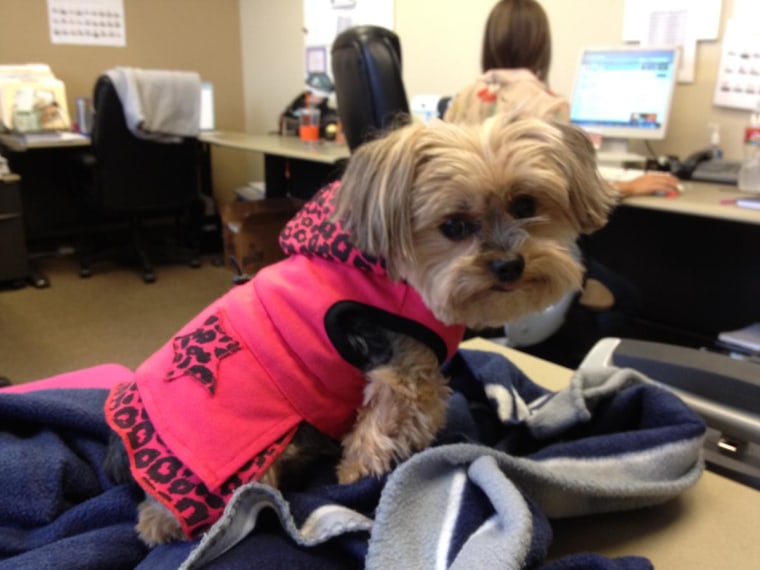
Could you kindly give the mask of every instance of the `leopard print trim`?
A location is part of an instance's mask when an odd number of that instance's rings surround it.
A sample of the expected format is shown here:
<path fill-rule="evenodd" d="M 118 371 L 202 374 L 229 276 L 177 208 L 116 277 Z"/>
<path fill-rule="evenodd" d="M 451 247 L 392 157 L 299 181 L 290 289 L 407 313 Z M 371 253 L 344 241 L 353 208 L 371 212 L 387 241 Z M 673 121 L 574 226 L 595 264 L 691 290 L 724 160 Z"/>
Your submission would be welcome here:
<path fill-rule="evenodd" d="M 346 264 L 363 271 L 386 275 L 384 259 L 364 253 L 351 243 L 349 234 L 340 223 L 330 220 L 334 209 L 332 198 L 341 183 L 335 182 L 319 191 L 282 230 L 279 239 L 280 246 L 287 255 L 297 254 L 320 257 L 327 260 Z"/>
<path fill-rule="evenodd" d="M 220 518 L 227 503 L 237 488 L 251 481 L 258 480 L 284 450 L 294 436 L 296 427 L 289 431 L 267 448 L 248 461 L 216 489 L 209 489 L 185 464 L 172 454 L 158 435 L 146 412 L 135 382 L 128 382 L 116 386 L 110 394 L 106 404 L 106 416 L 111 427 L 124 441 L 136 481 L 156 499 L 170 509 L 180 522 L 186 536 L 190 539 L 196 539 Z"/>
<path fill-rule="evenodd" d="M 201 327 L 187 334 L 173 338 L 174 358 L 173 362 L 174 368 L 167 373 L 166 380 L 170 381 L 188 375 L 198 381 L 213 395 L 215 391 L 219 361 L 223 358 L 240 350 L 240 343 L 227 334 L 222 327 L 220 317 L 216 314 L 208 317 Z"/>

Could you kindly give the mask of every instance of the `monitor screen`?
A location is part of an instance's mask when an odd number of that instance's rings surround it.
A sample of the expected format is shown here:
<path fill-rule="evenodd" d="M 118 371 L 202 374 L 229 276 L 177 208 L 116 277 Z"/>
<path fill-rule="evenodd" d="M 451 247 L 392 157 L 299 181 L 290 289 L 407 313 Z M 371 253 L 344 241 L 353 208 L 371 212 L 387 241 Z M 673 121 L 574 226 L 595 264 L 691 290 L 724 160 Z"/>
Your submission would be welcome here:
<path fill-rule="evenodd" d="M 677 47 L 620 46 L 622 47 L 585 48 L 581 54 L 571 98 L 571 122 L 592 133 L 614 138 L 663 139 L 666 133 L 678 72 L 679 52 Z"/>
<path fill-rule="evenodd" d="M 205 81 L 201 83 L 200 127 L 200 131 L 210 131 L 215 129 L 214 98 L 213 83 Z"/>

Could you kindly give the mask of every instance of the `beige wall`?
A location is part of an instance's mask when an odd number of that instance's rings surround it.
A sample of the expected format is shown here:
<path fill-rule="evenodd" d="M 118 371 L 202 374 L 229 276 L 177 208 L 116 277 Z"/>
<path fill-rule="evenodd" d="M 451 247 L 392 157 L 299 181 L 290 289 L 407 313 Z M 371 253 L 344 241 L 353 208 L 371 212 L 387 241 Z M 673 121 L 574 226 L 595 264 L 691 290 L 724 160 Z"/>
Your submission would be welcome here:
<path fill-rule="evenodd" d="M 262 133 L 276 129 L 279 114 L 303 87 L 303 0 L 125 0 L 127 43 L 125 48 L 52 45 L 49 40 L 45 0 L 0 0 L 0 63 L 45 62 L 65 81 L 70 99 L 90 93 L 97 74 L 112 66 L 119 65 L 196 70 L 215 84 L 217 128 Z M 494 0 L 395 0 L 395 28 L 402 40 L 404 79 L 409 96 L 424 93 L 452 94 L 479 73 L 479 52 L 483 25 Z M 749 113 L 712 106 L 713 89 L 720 57 L 720 41 L 700 42 L 695 83 L 678 85 L 668 139 L 653 145 L 657 153 L 671 152 L 682 156 L 708 144 L 708 122 L 720 123 L 727 158 L 739 158 L 742 128 Z M 554 54 L 550 83 L 559 93 L 570 93 L 578 51 L 582 45 L 620 44 L 624 0 L 540 0 L 549 14 L 554 37 Z M 235 186 L 263 176 L 262 157 L 239 151 L 214 149 L 214 178 L 216 193 L 226 200 Z M 720 36 L 733 10 L 734 0 L 724 0 Z"/>
<path fill-rule="evenodd" d="M 96 78 L 106 69 L 116 66 L 130 66 L 148 68 L 190 70 L 199 72 L 202 78 L 215 83 L 216 121 L 219 129 L 240 130 L 244 121 L 243 92 L 239 5 L 237 0 L 124 0 L 127 46 L 121 47 L 54 45 L 50 42 L 46 0 L 0 0 L 0 63 L 44 62 L 50 65 L 56 76 L 65 82 L 71 114 L 75 113 L 74 98 L 91 95 Z M 214 151 L 214 186 L 224 194 L 249 178 L 246 156 L 226 151 Z"/>
<path fill-rule="evenodd" d="M 481 36 L 486 17 L 495 0 L 395 0 L 395 28 L 401 39 L 405 83 L 409 97 L 421 93 L 451 94 L 478 75 Z M 304 70 L 301 49 L 302 0 L 241 0 L 246 86 L 247 127 L 258 132 L 264 132 L 276 124 L 277 115 L 300 88 Z M 675 97 L 672 121 L 667 139 L 652 144 L 655 152 L 677 154 L 682 157 L 708 144 L 709 138 L 708 123 L 721 124 L 722 142 L 728 158 L 740 158 L 742 129 L 748 116 L 747 112 L 713 106 L 712 101 L 721 48 L 720 41 L 699 42 L 696 75 L 694 84 L 679 84 Z M 621 43 L 624 0 L 539 0 L 547 11 L 552 27 L 554 48 L 550 84 L 557 91 L 568 96 L 571 89 L 579 50 L 584 45 L 616 45 Z M 734 0 L 724 0 L 720 31 L 722 37 L 726 21 L 732 13 Z"/>
<path fill-rule="evenodd" d="M 495 0 L 410 0 L 396 0 L 396 30 L 401 36 L 404 61 L 404 78 L 409 95 L 425 92 L 450 93 L 479 73 L 480 42 L 485 20 Z M 721 124 L 722 142 L 728 158 L 741 158 L 741 137 L 748 112 L 717 107 L 711 103 L 721 54 L 721 41 L 699 42 L 695 81 L 691 84 L 679 84 L 676 92 L 668 137 L 651 145 L 657 153 L 669 153 L 684 156 L 709 144 L 708 123 Z M 579 50 L 585 45 L 621 45 L 624 0 L 539 0 L 549 15 L 553 39 L 553 61 L 549 80 L 553 89 L 566 96 L 571 91 Z M 724 0 L 720 29 L 722 39 L 726 21 L 732 15 L 734 0 Z M 434 15 L 448 13 L 448 20 Z"/>

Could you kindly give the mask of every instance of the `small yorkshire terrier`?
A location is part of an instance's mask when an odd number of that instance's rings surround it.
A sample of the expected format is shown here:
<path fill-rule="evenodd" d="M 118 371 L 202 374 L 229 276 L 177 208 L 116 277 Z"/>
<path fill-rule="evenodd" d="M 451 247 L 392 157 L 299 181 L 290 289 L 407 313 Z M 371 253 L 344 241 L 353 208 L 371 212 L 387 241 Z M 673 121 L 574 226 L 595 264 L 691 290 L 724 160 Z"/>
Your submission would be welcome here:
<path fill-rule="evenodd" d="M 455 352 L 465 330 L 498 326 L 544 308 L 582 285 L 583 269 L 570 251 L 579 233 L 590 233 L 604 224 L 613 201 L 607 185 L 598 175 L 592 146 L 584 133 L 571 125 L 499 116 L 478 127 L 443 123 L 406 125 L 357 149 L 340 181 L 320 191 L 284 229 L 279 239 L 289 258 L 262 270 L 249 282 L 233 289 L 202 312 L 137 370 L 133 381 L 114 387 L 106 403 L 106 418 L 115 433 L 106 466 L 118 482 L 133 477 L 149 496 L 139 507 L 137 531 L 147 545 L 198 537 L 217 520 L 237 487 L 254 480 L 282 488 L 297 480 L 305 464 L 325 454 L 338 454 L 337 480 L 347 484 L 366 476 L 380 476 L 413 453 L 430 445 L 443 424 L 449 388 L 439 366 Z"/>

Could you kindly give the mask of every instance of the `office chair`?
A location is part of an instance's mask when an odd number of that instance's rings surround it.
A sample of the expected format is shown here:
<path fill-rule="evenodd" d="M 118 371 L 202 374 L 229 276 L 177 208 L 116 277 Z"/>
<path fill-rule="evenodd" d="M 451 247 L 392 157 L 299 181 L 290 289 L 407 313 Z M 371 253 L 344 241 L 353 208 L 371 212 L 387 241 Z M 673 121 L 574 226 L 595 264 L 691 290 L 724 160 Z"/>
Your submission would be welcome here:
<path fill-rule="evenodd" d="M 111 79 L 104 73 L 96 82 L 93 99 L 95 111 L 93 123 L 91 152 L 81 158 L 79 180 L 83 189 L 84 211 L 89 219 L 84 221 L 86 227 L 80 249 L 80 276 L 90 277 L 92 263 L 106 259 L 119 260 L 126 255 L 139 262 L 145 283 L 152 283 L 156 279 L 152 262 L 187 262 L 193 267 L 199 267 L 200 218 L 202 209 L 201 196 L 200 148 L 196 138 L 184 138 L 178 143 L 157 142 L 136 137 L 127 127 L 122 103 Z M 173 219 L 176 232 L 173 241 L 156 244 L 149 244 L 148 231 L 163 228 L 158 222 Z M 119 223 L 127 229 L 125 239 L 114 247 L 99 251 L 93 249 L 94 234 L 103 229 L 108 234 L 97 242 L 118 237 L 115 228 Z"/>
<path fill-rule="evenodd" d="M 401 73 L 401 51 L 399 37 L 391 31 L 377 26 L 364 25 L 349 28 L 337 36 L 331 48 L 333 77 L 339 115 L 349 148 L 352 152 L 364 142 L 380 135 L 388 129 L 410 122 L 410 111 Z"/>

